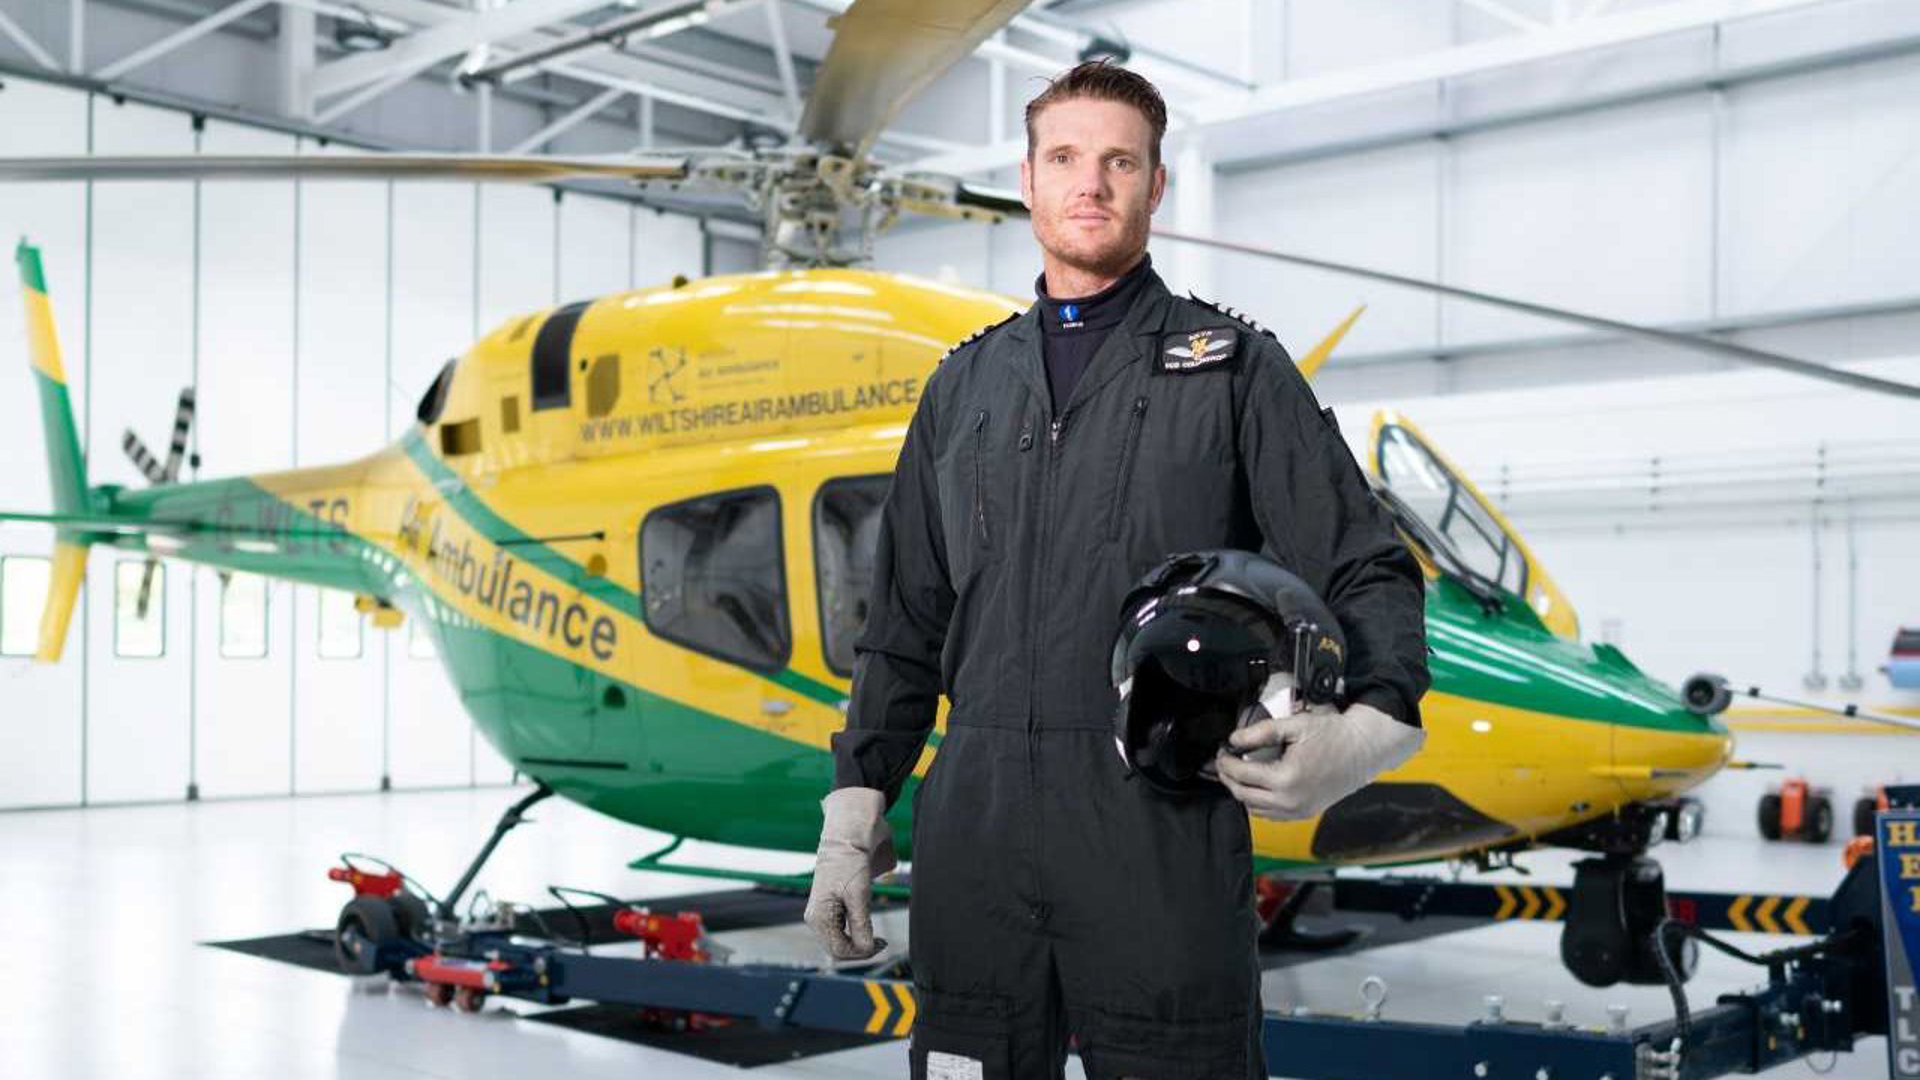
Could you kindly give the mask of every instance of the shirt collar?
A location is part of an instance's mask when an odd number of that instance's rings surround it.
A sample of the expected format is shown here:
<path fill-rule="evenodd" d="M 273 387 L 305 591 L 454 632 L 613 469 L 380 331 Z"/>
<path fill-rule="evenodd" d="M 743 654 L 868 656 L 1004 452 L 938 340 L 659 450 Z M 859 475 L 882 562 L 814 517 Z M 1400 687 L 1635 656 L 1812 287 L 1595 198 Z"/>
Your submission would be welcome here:
<path fill-rule="evenodd" d="M 1044 272 L 1036 277 L 1035 290 L 1042 329 L 1047 334 L 1109 328 L 1121 322 L 1142 286 L 1152 272 L 1150 254 L 1143 253 L 1141 259 L 1123 275 L 1104 289 L 1090 296 L 1074 298 L 1053 298 L 1047 292 Z"/>

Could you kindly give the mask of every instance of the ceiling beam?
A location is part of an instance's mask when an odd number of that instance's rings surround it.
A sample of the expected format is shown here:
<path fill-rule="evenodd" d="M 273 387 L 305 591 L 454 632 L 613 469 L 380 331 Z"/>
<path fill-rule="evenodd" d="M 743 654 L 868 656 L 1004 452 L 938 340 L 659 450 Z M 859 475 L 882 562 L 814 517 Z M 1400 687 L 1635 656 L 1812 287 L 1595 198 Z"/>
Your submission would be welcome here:
<path fill-rule="evenodd" d="M 747 5 L 759 6 L 760 0 L 680 0 L 626 16 L 616 16 L 587 29 L 523 50 L 516 59 L 481 64 L 463 73 L 467 78 L 506 84 L 530 75 L 541 62 L 560 59 L 578 60 L 584 57 L 615 50 L 623 51 L 642 42 L 664 38 L 694 27 L 706 25 L 715 17 Z"/>
<path fill-rule="evenodd" d="M 382 80 L 401 69 L 421 70 L 472 49 L 526 33 L 608 5 L 608 0 L 518 0 L 505 6 L 471 13 L 449 12 L 452 17 L 403 37 L 386 50 L 349 56 L 320 67 L 313 78 L 316 97 L 336 96 Z"/>
<path fill-rule="evenodd" d="M 627 95 L 628 91 L 615 87 L 607 89 L 555 120 L 509 149 L 508 153 L 517 155 L 535 152 L 552 140 L 598 113 L 617 100 Z"/>
<path fill-rule="evenodd" d="M 0 33 L 12 40 L 37 63 L 50 70 L 58 72 L 63 70 L 53 56 L 11 18 L 4 10 L 0 10 Z"/>
<path fill-rule="evenodd" d="M 230 5 L 102 68 L 94 74 L 94 78 L 103 83 L 110 83 L 134 70 L 217 30 L 231 22 L 265 6 L 275 0 L 239 0 Z"/>
<path fill-rule="evenodd" d="M 771 45 L 788 111 L 796 123 L 803 110 L 803 104 L 798 86 L 792 54 L 786 33 L 781 5 L 782 0 L 764 0 Z"/>
<path fill-rule="evenodd" d="M 778 99 L 768 98 L 769 107 L 764 109 L 745 108 L 684 92 L 644 79 L 631 78 L 582 63 L 576 64 L 554 61 L 542 65 L 543 69 L 564 76 L 608 88 L 616 88 L 697 111 L 745 122 L 755 123 L 782 130 L 790 130 L 791 124 L 784 122 L 774 104 Z"/>
<path fill-rule="evenodd" d="M 782 112 L 777 95 L 712 75 L 692 73 L 646 57 L 606 49 L 591 55 L 557 59 L 537 65 L 537 69 L 606 88 L 617 86 L 629 92 L 665 101 L 694 111 L 786 129 L 779 119 Z M 419 0 L 360 0 L 356 6 L 419 25 L 437 27 L 465 17 L 462 11 Z M 558 23 L 540 28 L 537 33 L 555 42 L 579 35 L 584 28 L 572 24 Z M 375 93 L 350 105 L 344 100 L 322 111 L 345 110 L 365 104 Z M 401 84 L 413 75 L 393 79 L 381 92 Z M 495 47 L 495 54 L 512 55 L 514 50 Z M 437 60 L 420 68 L 417 74 L 433 67 Z"/>
<path fill-rule="evenodd" d="M 430 60 L 397 69 L 384 77 L 328 104 L 325 108 L 316 110 L 315 119 L 322 124 L 330 124 L 346 114 L 398 87 L 430 69 L 438 61 Z"/>
<path fill-rule="evenodd" d="M 279 111 L 284 115 L 301 120 L 312 119 L 314 109 L 310 86 L 316 63 L 316 15 L 312 9 L 288 3 L 280 9 L 280 21 L 275 43 Z"/>

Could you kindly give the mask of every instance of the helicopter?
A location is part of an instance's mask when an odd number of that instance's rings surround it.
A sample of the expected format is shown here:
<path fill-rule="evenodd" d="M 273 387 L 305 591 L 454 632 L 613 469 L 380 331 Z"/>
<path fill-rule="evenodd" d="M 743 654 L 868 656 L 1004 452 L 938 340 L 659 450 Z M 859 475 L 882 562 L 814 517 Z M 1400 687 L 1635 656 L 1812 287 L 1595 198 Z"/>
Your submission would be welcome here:
<path fill-rule="evenodd" d="M 0 159 L 0 179 L 307 178 L 453 179 L 523 183 L 589 178 L 734 194 L 764 216 L 764 271 L 669 282 L 511 317 L 446 364 L 420 399 L 412 427 L 393 443 L 341 464 L 192 482 L 174 482 L 193 400 L 183 397 L 169 462 L 146 490 L 89 484 L 38 249 L 17 249 L 52 489 L 51 513 L 0 513 L 0 519 L 51 525 L 57 538 L 37 657 L 57 662 L 93 545 L 346 591 L 375 625 L 424 627 L 477 729 L 537 790 L 513 806 L 444 906 L 444 915 L 527 806 L 550 793 L 670 836 L 780 851 L 812 851 L 833 772 L 828 737 L 842 727 L 882 506 L 903 436 L 927 380 L 953 344 L 1025 306 L 983 290 L 867 268 L 874 236 L 908 213 L 992 225 L 1023 215 L 1019 198 L 952 178 L 886 169 L 869 156 L 875 137 L 911 98 L 1024 8 L 1023 0 L 857 0 L 841 17 L 793 142 L 781 147 L 596 158 L 423 154 Z M 1655 838 L 1673 801 L 1729 764 L 1732 738 L 1713 713 L 1640 670 L 1612 645 L 1582 642 L 1574 608 L 1515 528 L 1410 420 L 1390 411 L 1374 417 L 1366 456 L 1375 492 L 1424 568 L 1432 687 L 1421 706 L 1429 738 L 1421 754 L 1308 822 L 1253 821 L 1254 870 L 1295 874 L 1463 858 L 1483 861 L 1536 843 L 1563 844 L 1609 855 L 1594 873 L 1621 876 Z M 1897 394 L 1918 389 L 1773 353 L 1217 239 L 1155 229 L 1158 236 L 1451 295 Z M 889 818 L 906 848 L 914 789 L 940 747 L 942 718 Z M 793 878 L 669 863 L 657 852 L 636 867 L 792 885 Z M 1358 311 L 1297 363 L 1308 377 L 1326 361 Z"/>

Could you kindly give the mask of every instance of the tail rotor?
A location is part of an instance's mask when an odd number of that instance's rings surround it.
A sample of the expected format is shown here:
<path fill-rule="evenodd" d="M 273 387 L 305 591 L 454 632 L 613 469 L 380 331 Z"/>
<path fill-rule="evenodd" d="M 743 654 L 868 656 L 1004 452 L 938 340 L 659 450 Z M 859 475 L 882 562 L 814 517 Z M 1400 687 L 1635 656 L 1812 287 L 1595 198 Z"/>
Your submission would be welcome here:
<path fill-rule="evenodd" d="M 167 454 L 164 464 L 157 460 L 137 434 L 129 428 L 123 433 L 122 446 L 125 453 L 153 486 L 176 484 L 183 461 L 198 469 L 198 454 L 188 455 L 187 450 L 196 411 L 196 391 L 191 385 L 182 389 L 179 396 Z M 159 561 L 150 555 L 145 561 L 136 603 L 136 616 L 144 620 L 148 611 L 153 580 Z"/>

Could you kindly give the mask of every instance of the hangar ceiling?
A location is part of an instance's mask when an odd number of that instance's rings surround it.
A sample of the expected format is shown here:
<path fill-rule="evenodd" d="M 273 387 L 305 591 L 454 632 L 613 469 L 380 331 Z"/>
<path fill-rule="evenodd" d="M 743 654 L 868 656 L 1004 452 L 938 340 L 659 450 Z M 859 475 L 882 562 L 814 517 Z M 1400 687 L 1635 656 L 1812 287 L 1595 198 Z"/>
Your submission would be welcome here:
<path fill-rule="evenodd" d="M 540 152 L 564 136 L 599 131 L 594 149 L 780 141 L 790 132 L 846 0 L 191 0 L 51 0 L 21 9 L 0 4 L 0 42 L 22 72 L 54 75 L 131 92 L 157 92 L 367 144 L 392 148 Z M 1453 0 L 1448 40 L 1419 43 L 1384 60 L 1326 67 L 1314 58 L 1259 55 L 1251 42 L 1279 39 L 1294 6 L 1286 0 L 1211 0 L 1208 13 L 1239 22 L 1238 31 L 1162 41 L 1163 0 L 1039 0 L 944 81 L 984 108 L 910 108 L 878 146 L 881 159 L 972 175 L 1016 162 L 1021 144 L 1007 83 L 1056 72 L 1083 56 L 1118 52 L 1169 92 L 1176 137 L 1201 141 L 1216 165 L 1301 150 L 1277 132 L 1276 115 L 1429 90 L 1490 72 L 1707 28 L 1732 18 L 1765 17 L 1822 0 Z M 470 109 L 471 124 L 436 126 L 432 142 L 376 106 L 408 86 L 432 88 L 448 108 Z M 252 78 L 231 78 L 214 90 L 200 64 L 215 36 L 251 43 Z M 539 124 L 510 131 L 492 115 L 503 101 L 537 108 Z"/>

